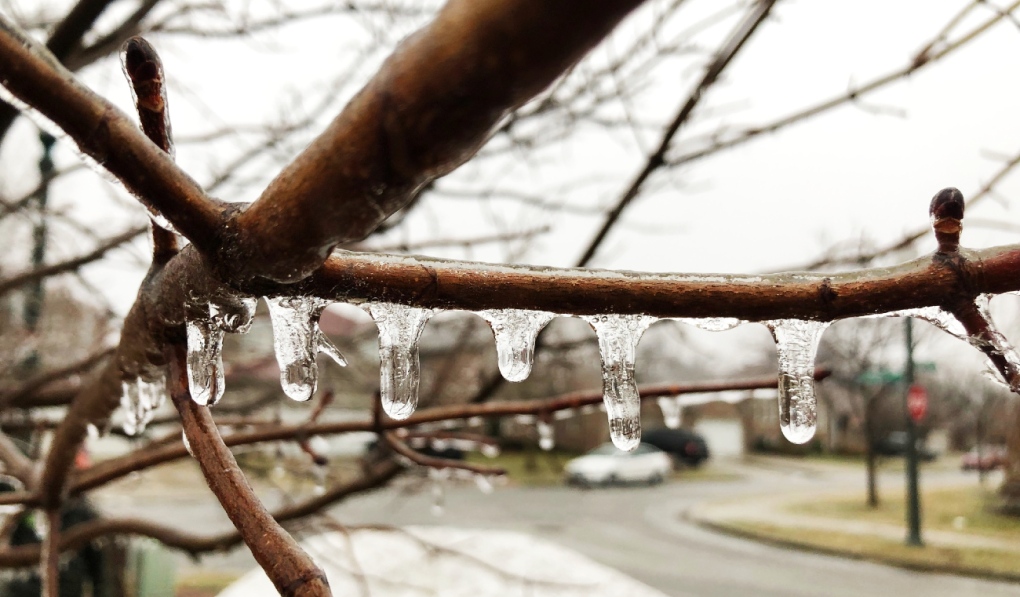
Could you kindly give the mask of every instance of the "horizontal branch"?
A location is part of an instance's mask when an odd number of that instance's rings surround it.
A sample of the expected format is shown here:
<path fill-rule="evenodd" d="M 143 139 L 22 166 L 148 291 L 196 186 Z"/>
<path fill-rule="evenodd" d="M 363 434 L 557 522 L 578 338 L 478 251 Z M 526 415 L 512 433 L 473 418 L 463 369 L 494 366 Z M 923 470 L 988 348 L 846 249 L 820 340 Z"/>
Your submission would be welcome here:
<path fill-rule="evenodd" d="M 0 394 L 0 411 L 12 404 L 19 404 L 24 402 L 35 394 L 40 389 L 56 381 L 62 380 L 70 376 L 85 373 L 113 353 L 112 349 L 106 349 L 90 355 L 78 361 L 57 369 L 49 370 L 35 376 L 18 386 Z"/>
<path fill-rule="evenodd" d="M 708 318 L 731 317 L 749 321 L 788 319 L 832 320 L 934 305 L 955 304 L 961 296 L 1020 290 L 1020 281 L 1015 274 L 1020 263 L 1020 244 L 964 253 L 968 259 L 950 262 L 925 256 L 898 266 L 830 274 L 805 272 L 762 275 L 720 274 L 666 274 L 603 270 L 497 265 L 416 257 L 336 252 L 313 277 L 294 287 L 265 286 L 258 289 L 265 294 L 310 294 L 332 300 L 352 302 L 374 301 L 398 303 L 432 308 L 474 311 L 502 308 L 550 311 L 561 314 L 641 313 L 658 317 Z"/>
<path fill-rule="evenodd" d="M 44 278 L 75 271 L 83 266 L 103 258 L 106 253 L 131 241 L 148 230 L 148 225 L 130 229 L 106 240 L 87 253 L 61 262 L 29 270 L 0 281 L 0 295 L 24 285 Z"/>

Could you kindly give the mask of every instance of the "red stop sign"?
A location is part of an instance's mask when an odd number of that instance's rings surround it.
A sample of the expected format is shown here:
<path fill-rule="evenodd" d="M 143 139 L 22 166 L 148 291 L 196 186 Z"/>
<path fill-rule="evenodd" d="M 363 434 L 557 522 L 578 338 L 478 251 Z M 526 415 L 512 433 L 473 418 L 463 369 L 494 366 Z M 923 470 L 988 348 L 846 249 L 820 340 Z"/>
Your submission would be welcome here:
<path fill-rule="evenodd" d="M 926 389 L 922 386 L 915 384 L 909 387 L 907 397 L 907 409 L 910 416 L 914 422 L 919 422 L 926 416 L 928 408 L 928 397 Z"/>

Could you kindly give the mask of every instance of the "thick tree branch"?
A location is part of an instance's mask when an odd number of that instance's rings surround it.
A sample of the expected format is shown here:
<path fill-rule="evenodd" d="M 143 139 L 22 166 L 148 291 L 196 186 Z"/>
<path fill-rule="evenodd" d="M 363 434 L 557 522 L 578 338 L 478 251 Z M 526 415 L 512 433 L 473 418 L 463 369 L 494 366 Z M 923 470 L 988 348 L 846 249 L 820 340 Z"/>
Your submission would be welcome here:
<path fill-rule="evenodd" d="M 52 32 L 46 46 L 56 59 L 63 62 L 80 43 L 82 38 L 92 27 L 96 20 L 114 0 L 80 0 L 67 14 Z M 4 138 L 18 114 L 18 109 L 5 102 L 0 101 L 0 144 Z"/>
<path fill-rule="evenodd" d="M 0 17 L 0 77 L 8 91 L 52 121 L 71 137 L 83 152 L 98 162 L 115 176 L 148 207 L 160 213 L 195 244 L 212 255 L 219 243 L 220 228 L 224 221 L 224 205 L 207 197 L 198 184 L 179 169 L 168 156 L 144 136 L 130 119 L 110 103 L 82 85 L 43 48 L 29 38 L 7 19 Z"/>
<path fill-rule="evenodd" d="M 475 153 L 504 114 L 536 95 L 599 41 L 641 0 L 606 0 L 595 4 L 578 0 L 503 0 L 497 1 L 451 0 L 431 24 L 405 40 L 374 77 L 319 138 L 279 175 L 255 204 L 237 218 L 236 228 L 241 230 L 239 253 L 223 256 L 237 270 L 282 281 L 297 281 L 318 267 L 336 244 L 362 238 L 415 195 L 417 188 L 457 167 Z"/>

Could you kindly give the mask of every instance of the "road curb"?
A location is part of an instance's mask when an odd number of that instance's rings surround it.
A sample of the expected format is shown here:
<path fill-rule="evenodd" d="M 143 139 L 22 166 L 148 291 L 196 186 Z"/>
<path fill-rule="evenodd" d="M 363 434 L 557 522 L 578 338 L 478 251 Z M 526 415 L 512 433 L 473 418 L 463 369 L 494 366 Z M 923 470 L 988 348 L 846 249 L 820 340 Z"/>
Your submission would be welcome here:
<path fill-rule="evenodd" d="M 1020 583 L 1020 573 L 1016 574 L 999 572 L 959 565 L 944 565 L 936 566 L 867 554 L 856 553 L 815 545 L 793 540 L 778 538 L 730 525 L 725 522 L 699 516 L 688 510 L 681 515 L 685 520 L 707 530 L 778 547 L 823 555 L 836 556 L 848 559 L 871 562 L 919 572 L 948 574 L 985 580 Z"/>

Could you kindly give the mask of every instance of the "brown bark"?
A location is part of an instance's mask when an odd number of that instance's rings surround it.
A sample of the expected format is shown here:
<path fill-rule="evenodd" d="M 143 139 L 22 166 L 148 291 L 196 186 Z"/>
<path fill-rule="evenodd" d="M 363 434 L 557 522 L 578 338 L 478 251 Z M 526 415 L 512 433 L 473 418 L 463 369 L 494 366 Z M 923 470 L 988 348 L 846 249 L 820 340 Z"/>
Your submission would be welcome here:
<path fill-rule="evenodd" d="M 283 597 L 319 597 L 331 595 L 325 575 L 297 543 L 266 510 L 255 494 L 231 453 L 220 437 L 219 432 L 207 408 L 199 406 L 191 399 L 186 370 L 186 346 L 172 343 L 168 348 L 168 390 L 181 419 L 186 436 L 207 483 L 256 560 Z"/>
<path fill-rule="evenodd" d="M 595 3 L 579 0 L 489 0 L 451 0 L 430 24 L 404 41 L 365 87 L 322 134 L 278 176 L 254 205 L 237 219 L 237 252 L 225 259 L 237 271 L 293 283 L 317 268 L 335 244 L 362 238 L 405 203 L 427 182 L 448 172 L 471 157 L 486 140 L 492 129 L 506 113 L 540 92 L 598 42 L 641 0 L 606 0 Z"/>

